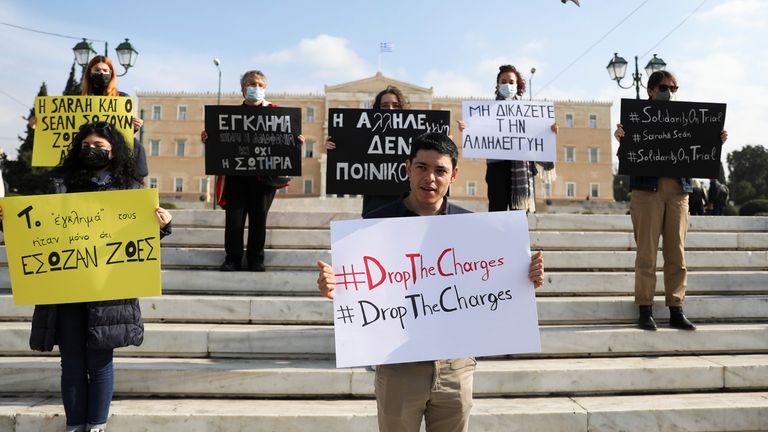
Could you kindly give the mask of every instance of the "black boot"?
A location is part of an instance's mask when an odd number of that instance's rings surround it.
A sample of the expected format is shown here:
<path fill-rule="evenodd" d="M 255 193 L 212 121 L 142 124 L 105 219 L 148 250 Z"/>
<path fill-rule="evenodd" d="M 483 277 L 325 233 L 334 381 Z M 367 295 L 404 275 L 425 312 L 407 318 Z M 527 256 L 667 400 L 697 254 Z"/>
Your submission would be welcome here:
<path fill-rule="evenodd" d="M 639 312 L 638 327 L 645 330 L 657 331 L 657 326 L 653 318 L 652 311 L 652 305 L 640 305 L 639 308 Z"/>
<path fill-rule="evenodd" d="M 683 313 L 682 306 L 669 306 L 670 314 L 670 327 L 678 329 L 687 330 L 695 330 L 696 326 L 687 319 Z"/>

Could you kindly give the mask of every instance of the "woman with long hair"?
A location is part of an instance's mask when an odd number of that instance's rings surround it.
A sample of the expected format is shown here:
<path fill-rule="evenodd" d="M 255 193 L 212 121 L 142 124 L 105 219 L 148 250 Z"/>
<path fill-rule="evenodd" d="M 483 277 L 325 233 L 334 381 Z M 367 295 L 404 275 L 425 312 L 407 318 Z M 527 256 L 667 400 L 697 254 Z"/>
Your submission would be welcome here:
<path fill-rule="evenodd" d="M 539 172 L 540 167 L 543 171 L 542 175 L 547 182 L 551 183 L 556 179 L 555 166 L 553 162 L 537 162 L 488 159 L 486 171 L 487 194 L 489 202 L 489 211 L 524 210 L 531 212 L 535 211 L 534 188 L 534 178 Z M 526 82 L 519 71 L 514 65 L 500 65 L 497 75 L 494 94 L 496 100 L 520 100 L 526 90 Z M 465 123 L 459 119 L 458 124 L 460 130 L 465 129 Z M 558 127 L 556 123 L 551 126 L 553 132 L 558 133 Z"/>
<path fill-rule="evenodd" d="M 95 56 L 88 64 L 84 71 L 83 77 L 81 81 L 82 91 L 82 96 L 113 96 L 130 97 L 129 94 L 119 91 L 117 87 L 117 77 L 113 62 L 107 56 Z M 146 160 L 146 154 L 142 144 L 138 140 L 134 139 L 133 146 L 134 148 L 135 170 L 140 180 L 148 175 L 148 168 Z M 134 116 L 132 120 L 134 130 L 138 131 L 143 126 L 143 119 Z"/>
<path fill-rule="evenodd" d="M 399 88 L 389 85 L 375 96 L 372 106 L 374 109 L 389 110 L 409 109 L 410 106 L 408 100 Z M 398 200 L 398 195 L 379 195 L 363 194 L 363 203 L 362 214 L 363 216 L 373 210 Z M 334 150 L 336 146 L 329 135 L 326 139 L 325 146 L 327 150 Z"/>
<path fill-rule="evenodd" d="M 141 344 L 143 340 L 143 324 L 138 299 L 130 299 L 35 306 L 29 347 L 38 351 L 52 351 L 54 345 L 58 345 L 61 358 L 61 393 L 66 416 L 66 432 L 104 431 L 109 413 L 114 381 L 113 352 L 115 348 Z M 52 184 L 51 193 L 91 192 L 142 188 L 136 173 L 132 151 L 126 144 L 121 133 L 110 123 L 100 122 L 82 126 L 74 138 L 69 152 L 62 165 L 51 171 Z M 161 238 L 171 233 L 171 216 L 167 210 L 159 207 L 155 210 Z"/>

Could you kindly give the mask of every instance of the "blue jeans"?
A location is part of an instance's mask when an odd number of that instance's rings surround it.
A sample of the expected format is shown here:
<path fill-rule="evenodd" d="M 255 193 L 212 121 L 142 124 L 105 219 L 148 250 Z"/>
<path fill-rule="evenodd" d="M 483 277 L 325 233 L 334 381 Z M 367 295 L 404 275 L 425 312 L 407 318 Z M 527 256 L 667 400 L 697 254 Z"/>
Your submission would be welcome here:
<path fill-rule="evenodd" d="M 57 338 L 61 356 L 61 392 L 68 426 L 106 423 L 113 394 L 114 375 L 113 368 L 113 349 L 90 349 L 85 345 L 88 333 L 87 320 L 87 307 L 85 303 L 57 305 Z"/>

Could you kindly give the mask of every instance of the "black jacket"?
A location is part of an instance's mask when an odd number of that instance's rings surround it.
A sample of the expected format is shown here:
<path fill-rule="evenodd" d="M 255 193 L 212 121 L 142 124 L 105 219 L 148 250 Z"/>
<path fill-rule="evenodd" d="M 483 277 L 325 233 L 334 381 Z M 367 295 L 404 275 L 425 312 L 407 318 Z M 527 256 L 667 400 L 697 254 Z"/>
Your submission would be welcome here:
<path fill-rule="evenodd" d="M 363 216 L 364 219 L 372 219 L 398 217 L 419 216 L 417 214 L 406 207 L 403 200 L 408 196 L 409 192 L 406 192 L 396 201 L 372 211 Z M 472 212 L 457 205 L 451 204 L 446 197 L 444 200 L 444 205 L 438 214 L 442 215 L 470 213 Z"/>
<path fill-rule="evenodd" d="M 86 346 L 91 349 L 111 349 L 132 345 L 139 346 L 143 342 L 144 328 L 138 299 L 129 299 L 93 302 L 85 303 L 88 317 Z M 56 331 L 58 305 L 36 305 L 34 310 L 30 338 L 30 349 L 38 351 L 51 351 L 58 341 Z M 63 176 L 53 177 L 52 193 L 66 193 L 67 189 Z M 109 177 L 103 181 L 92 184 L 92 190 L 113 190 Z M 171 234 L 171 223 L 159 231 L 161 238 Z M 130 188 L 140 188 L 141 184 L 137 183 Z"/>

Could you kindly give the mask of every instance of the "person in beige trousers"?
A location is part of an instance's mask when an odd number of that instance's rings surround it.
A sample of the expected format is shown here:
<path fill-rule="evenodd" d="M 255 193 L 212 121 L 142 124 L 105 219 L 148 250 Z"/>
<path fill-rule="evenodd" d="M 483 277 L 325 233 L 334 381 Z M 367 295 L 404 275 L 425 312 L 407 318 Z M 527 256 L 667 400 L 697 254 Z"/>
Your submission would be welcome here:
<path fill-rule="evenodd" d="M 645 330 L 657 330 L 657 325 L 653 317 L 652 308 L 656 285 L 656 261 L 659 242 L 659 236 L 663 237 L 663 243 L 665 303 L 670 311 L 670 327 L 685 330 L 695 330 L 696 326 L 686 318 L 682 309 L 687 283 L 687 270 L 685 261 L 684 248 L 688 228 L 689 198 L 688 194 L 693 192 L 691 178 L 632 176 L 630 180 L 631 196 L 630 211 L 637 251 L 635 265 L 635 304 L 639 306 L 638 327 Z M 675 76 L 666 71 L 656 71 L 648 78 L 647 89 L 650 100 L 670 100 L 678 88 Z M 614 136 L 620 140 L 624 135 L 623 125 L 618 124 Z M 721 137 L 723 144 L 727 138 L 727 132 L 722 130 Z"/>

